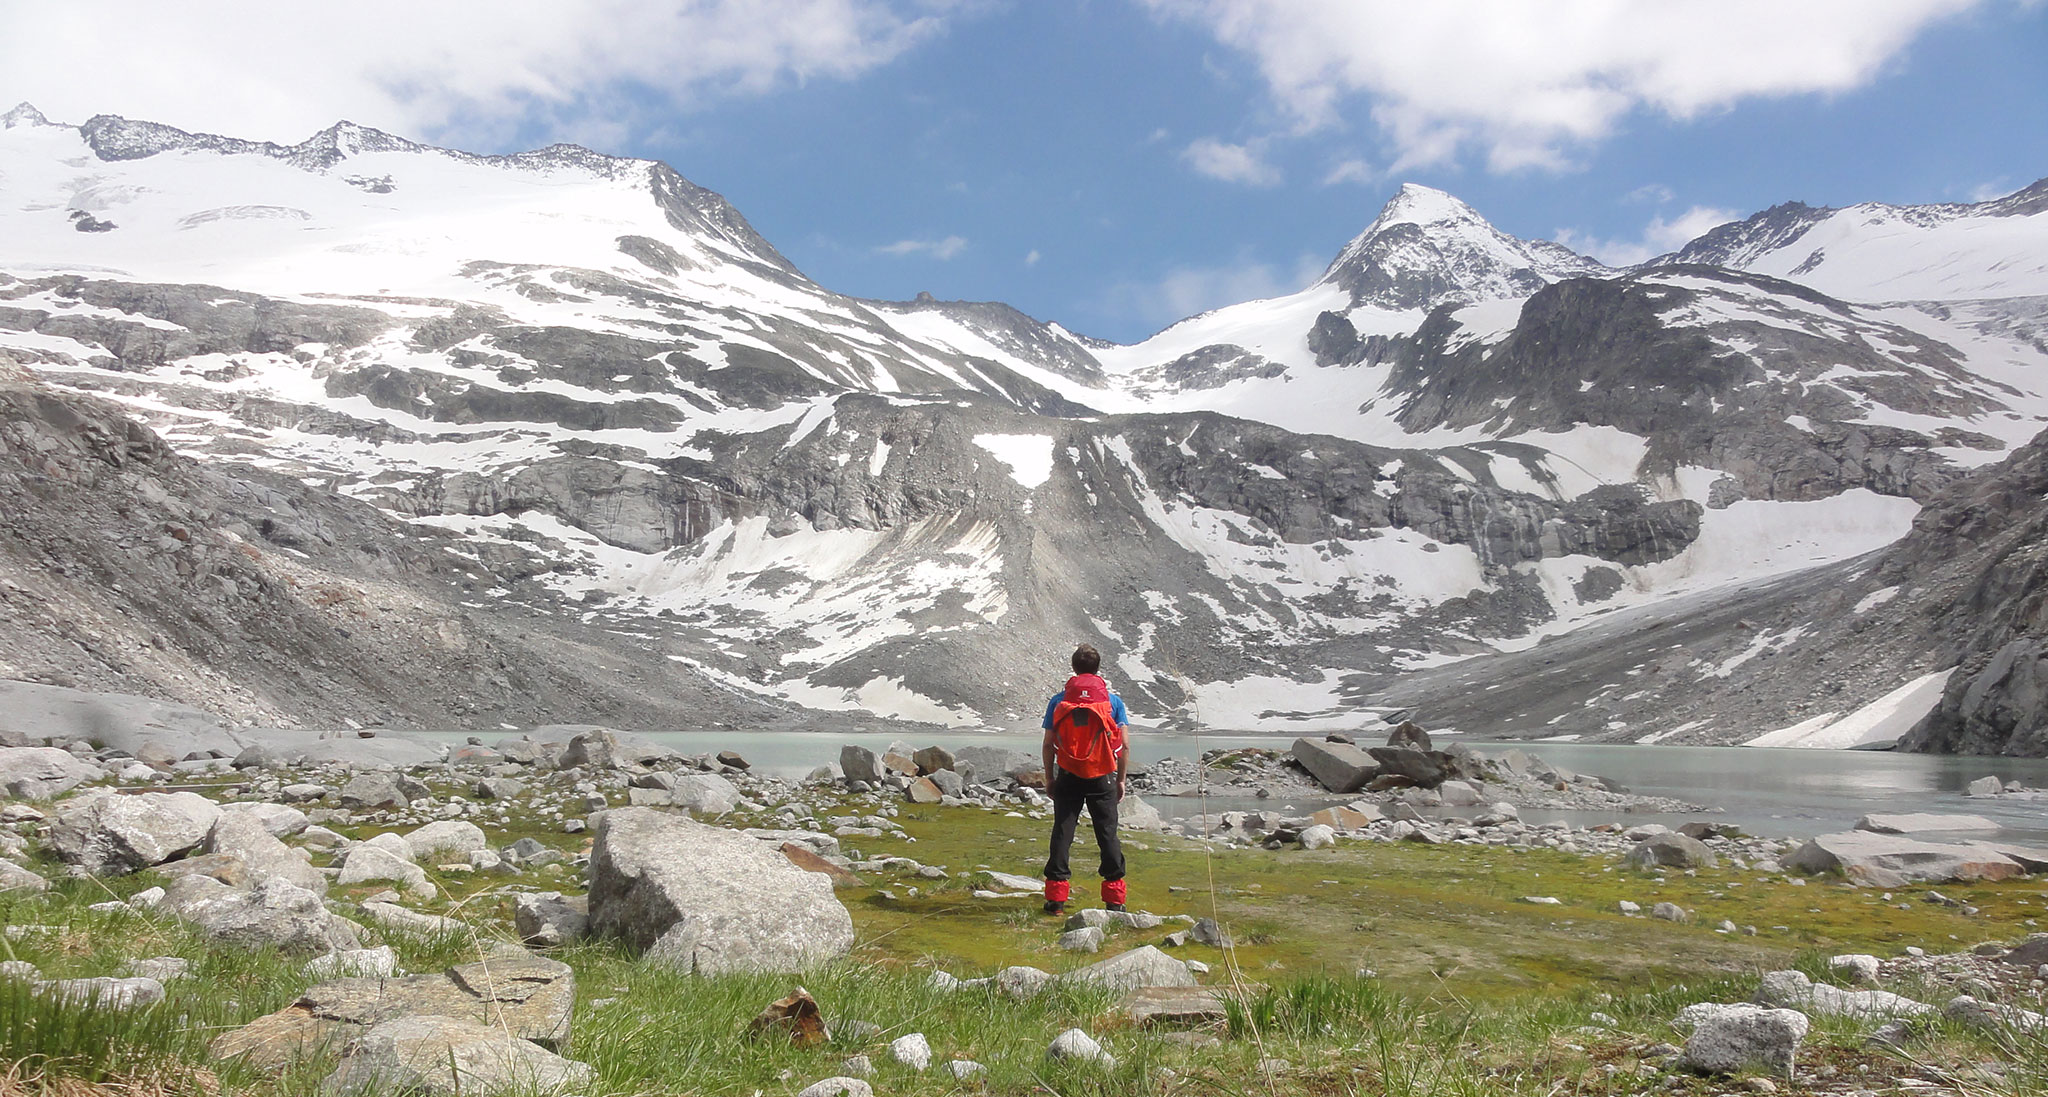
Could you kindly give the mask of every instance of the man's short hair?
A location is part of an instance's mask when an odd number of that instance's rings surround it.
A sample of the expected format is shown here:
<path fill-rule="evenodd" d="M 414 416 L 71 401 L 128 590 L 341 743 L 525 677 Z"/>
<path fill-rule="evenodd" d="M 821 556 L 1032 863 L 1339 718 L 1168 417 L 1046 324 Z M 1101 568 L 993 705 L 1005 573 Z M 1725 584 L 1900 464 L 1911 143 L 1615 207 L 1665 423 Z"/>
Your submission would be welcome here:
<path fill-rule="evenodd" d="M 1075 674 L 1098 674 L 1101 664 L 1101 654 L 1093 645 L 1084 643 L 1078 646 L 1072 657 L 1071 664 Z"/>

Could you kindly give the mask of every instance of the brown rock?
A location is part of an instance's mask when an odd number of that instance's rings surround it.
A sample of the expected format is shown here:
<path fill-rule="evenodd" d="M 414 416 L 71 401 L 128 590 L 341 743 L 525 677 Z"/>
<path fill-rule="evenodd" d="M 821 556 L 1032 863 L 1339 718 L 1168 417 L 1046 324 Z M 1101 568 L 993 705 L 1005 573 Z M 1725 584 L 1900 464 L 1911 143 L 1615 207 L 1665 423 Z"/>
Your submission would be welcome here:
<path fill-rule="evenodd" d="M 931 779 L 922 777 L 912 782 L 905 795 L 908 802 L 920 804 L 936 804 L 942 799 L 943 793 Z"/>
<path fill-rule="evenodd" d="M 832 881 L 834 888 L 865 886 L 865 881 L 851 871 L 824 858 L 802 844 L 794 841 L 786 841 L 780 848 L 785 857 L 798 868 L 828 876 Z"/>
<path fill-rule="evenodd" d="M 767 1035 L 785 1036 L 795 1047 L 806 1048 L 822 1045 L 828 1038 L 819 1006 L 803 987 L 799 986 L 788 996 L 773 1002 L 751 1021 L 749 1027 L 750 1036 L 757 1039 Z"/>

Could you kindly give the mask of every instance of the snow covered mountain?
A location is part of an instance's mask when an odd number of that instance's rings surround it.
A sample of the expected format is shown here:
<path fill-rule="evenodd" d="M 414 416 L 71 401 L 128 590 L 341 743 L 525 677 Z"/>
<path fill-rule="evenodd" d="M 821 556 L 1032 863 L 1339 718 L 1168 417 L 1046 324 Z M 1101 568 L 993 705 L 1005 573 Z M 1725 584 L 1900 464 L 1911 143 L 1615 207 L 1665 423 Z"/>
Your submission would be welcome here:
<path fill-rule="evenodd" d="M 2022 269 L 2007 292 L 1930 303 L 1830 295 L 1767 265 L 1800 238 L 1788 229 L 1724 236 L 1727 261 L 1610 270 L 1553 244 L 1512 239 L 1448 194 L 1406 186 L 1308 289 L 1193 317 L 1131 347 L 1091 340 L 996 303 L 860 301 L 815 285 L 726 204 L 665 166 L 562 146 L 501 158 L 440 150 L 343 123 L 293 147 L 253 143 L 109 117 L 63 127 L 22 106 L 0 118 L 0 350 L 58 393 L 111 398 L 204 466 L 288 479 L 371 507 L 348 520 L 462 559 L 451 604 L 476 621 L 571 621 L 634 653 L 644 692 L 729 697 L 731 711 L 866 713 L 970 725 L 1024 720 L 1046 672 L 1079 637 L 1104 642 L 1123 693 L 1154 722 L 1273 730 L 1360 727 L 1403 670 L 1524 648 L 1627 607 L 1856 556 L 1902 537 L 1923 502 L 2048 425 L 2047 300 Z M 2019 201 L 2003 213 L 1897 216 L 1883 248 L 1941 256 L 1947 286 L 1998 289 L 2000 264 L 2048 220 Z M 97 660 L 21 626 L 0 670 L 199 700 L 188 664 Z M 261 566 L 298 567 L 323 530 L 224 494 L 220 518 Z M 417 723 L 490 720 L 487 688 L 458 705 L 416 695 L 391 710 Z M 328 682 L 323 717 L 395 702 Z M 548 647 L 550 678 L 568 661 L 613 659 L 579 639 Z M 582 720 L 573 691 L 556 691 L 549 716 Z M 1660 730 L 1651 718 L 1587 734 L 1640 737 Z M 505 665 L 540 657 L 507 641 Z"/>

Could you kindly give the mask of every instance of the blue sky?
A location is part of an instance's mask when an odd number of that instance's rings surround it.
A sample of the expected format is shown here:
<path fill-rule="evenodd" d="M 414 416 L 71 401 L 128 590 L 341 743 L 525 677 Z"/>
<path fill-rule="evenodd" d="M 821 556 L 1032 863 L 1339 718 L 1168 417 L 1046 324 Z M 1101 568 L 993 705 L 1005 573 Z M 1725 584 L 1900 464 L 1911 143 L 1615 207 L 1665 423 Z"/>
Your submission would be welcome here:
<path fill-rule="evenodd" d="M 1454 192 L 1511 234 L 1558 239 L 1612 261 L 1663 251 L 1704 226 L 1791 198 L 1819 204 L 1975 200 L 2048 176 L 2048 4 L 2018 0 L 1718 0 L 1381 3 L 1368 0 L 608 0 L 582 5 L 358 2 L 340 16 L 255 5 L 31 4 L 0 0 L 0 99 L 28 99 L 65 122 L 105 111 L 242 136 L 293 141 L 340 117 L 475 151 L 508 151 L 568 138 L 617 154 L 657 157 L 726 196 L 798 265 L 827 287 L 862 296 L 997 299 L 1090 334 L 1128 342 L 1198 309 L 1299 288 L 1408 180 Z M 114 19 L 133 30 L 110 47 L 78 32 Z"/>

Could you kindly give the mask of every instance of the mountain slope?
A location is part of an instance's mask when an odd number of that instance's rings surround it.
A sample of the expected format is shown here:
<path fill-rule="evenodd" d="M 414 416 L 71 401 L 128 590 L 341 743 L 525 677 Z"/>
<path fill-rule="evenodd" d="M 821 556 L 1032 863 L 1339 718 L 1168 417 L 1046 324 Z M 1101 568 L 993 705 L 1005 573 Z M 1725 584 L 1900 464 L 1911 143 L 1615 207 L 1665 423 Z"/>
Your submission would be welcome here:
<path fill-rule="evenodd" d="M 677 712 L 875 714 L 959 724 L 1030 722 L 1036 674 L 1082 636 L 1105 644 L 1120 686 L 1151 722 L 1271 729 L 1359 728 L 1395 675 L 1590 629 L 1684 592 L 1700 598 L 1870 552 L 1906 534 L 1921 506 L 2048 425 L 2043 299 L 1863 305 L 1788 279 L 1695 264 L 1612 271 L 1549 243 L 1514 240 L 1441 191 L 1406 187 L 1308 289 L 1191 318 L 1131 347 L 1090 340 L 997 303 L 856 300 L 815 285 L 754 232 L 734 208 L 664 166 L 563 147 L 499 158 L 448 152 L 343 123 L 293 147 L 252 143 L 108 117 L 66 128 L 19 108 L 0 123 L 0 346 L 55 391 L 117 400 L 174 448 L 232 482 L 284 485 L 438 576 L 430 604 L 490 638 L 499 684 L 392 711 L 488 727 L 516 694 L 559 721 Z M 85 673 L 59 632 L 23 625 L 7 642 L 19 665 Z M 147 688 L 269 719 L 289 706 L 153 673 Z M 335 696 L 405 696 L 403 663 L 369 665 Z M 611 664 L 631 671 L 638 709 L 613 686 L 530 686 Z M 425 661 L 419 691 L 433 696 L 457 665 Z M 1781 696 L 1744 717 L 1753 724 L 1790 710 Z M 7 574 L 48 582 L 32 553 Z M 1733 721 L 1701 734 L 1748 737 Z"/>

